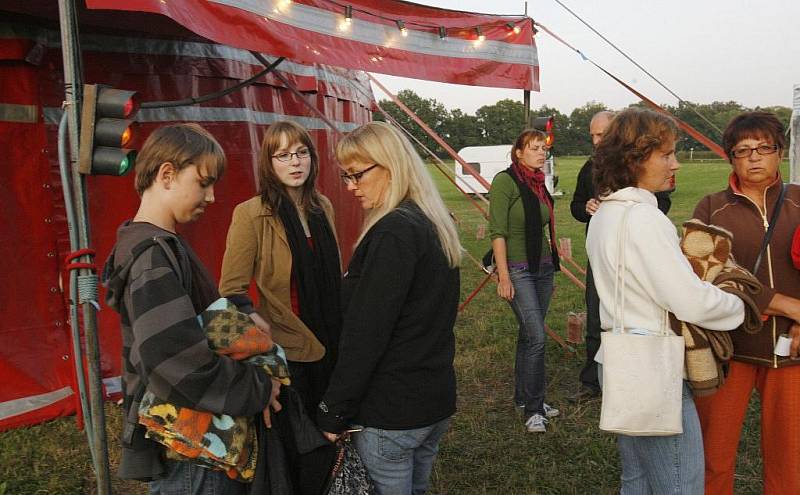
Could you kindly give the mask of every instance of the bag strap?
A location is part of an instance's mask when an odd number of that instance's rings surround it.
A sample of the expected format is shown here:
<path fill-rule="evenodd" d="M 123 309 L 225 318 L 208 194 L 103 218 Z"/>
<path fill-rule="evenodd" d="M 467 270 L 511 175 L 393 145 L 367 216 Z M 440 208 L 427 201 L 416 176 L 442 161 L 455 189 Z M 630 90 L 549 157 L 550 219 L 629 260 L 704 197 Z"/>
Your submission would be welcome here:
<path fill-rule="evenodd" d="M 763 239 L 752 273 L 756 275 L 762 261 L 763 256 L 770 241 L 776 224 L 783 205 L 783 201 L 786 193 L 786 185 L 781 181 L 781 190 L 774 210 L 769 222 L 768 228 Z"/>
<path fill-rule="evenodd" d="M 624 322 L 625 298 L 626 288 L 625 275 L 627 263 L 626 256 L 626 248 L 628 241 L 628 221 L 631 210 L 636 206 L 636 202 L 631 202 L 626 206 L 618 233 L 617 244 L 617 262 L 615 270 L 614 312 L 613 316 L 612 331 L 619 329 L 623 334 L 625 329 Z M 660 330 L 663 335 L 669 335 L 668 326 L 668 310 L 665 309 L 662 316 L 662 321 Z"/>
<path fill-rule="evenodd" d="M 613 316 L 612 331 L 619 329 L 624 329 L 625 288 L 626 288 L 625 278 L 626 262 L 626 247 L 628 235 L 628 217 L 635 203 L 629 203 L 625 208 L 618 232 L 617 241 L 617 262 L 615 268 L 614 301 L 614 309 Z"/>

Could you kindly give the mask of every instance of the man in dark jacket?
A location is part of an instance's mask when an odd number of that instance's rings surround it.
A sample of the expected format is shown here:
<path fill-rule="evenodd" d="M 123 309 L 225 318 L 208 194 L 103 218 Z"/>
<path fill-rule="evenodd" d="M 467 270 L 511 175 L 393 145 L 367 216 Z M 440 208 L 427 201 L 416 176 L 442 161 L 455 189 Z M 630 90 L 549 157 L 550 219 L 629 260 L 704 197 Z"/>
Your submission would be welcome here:
<path fill-rule="evenodd" d="M 572 402 L 598 397 L 601 392 L 598 376 L 597 364 L 594 359 L 600 344 L 600 332 L 599 299 L 592 275 L 591 267 L 587 265 L 585 301 L 587 310 L 586 327 L 586 362 L 578 376 L 582 387 L 569 398 Z M 579 172 L 575 191 L 570 206 L 573 217 L 580 222 L 588 224 L 593 214 L 597 211 L 600 201 L 596 196 L 592 174 L 592 159 L 590 158 L 583 166 Z M 601 111 L 594 115 L 590 123 L 590 134 L 593 146 L 598 144 L 614 115 L 612 111 Z M 671 205 L 670 192 L 660 192 L 656 194 L 659 209 L 666 215 Z"/>

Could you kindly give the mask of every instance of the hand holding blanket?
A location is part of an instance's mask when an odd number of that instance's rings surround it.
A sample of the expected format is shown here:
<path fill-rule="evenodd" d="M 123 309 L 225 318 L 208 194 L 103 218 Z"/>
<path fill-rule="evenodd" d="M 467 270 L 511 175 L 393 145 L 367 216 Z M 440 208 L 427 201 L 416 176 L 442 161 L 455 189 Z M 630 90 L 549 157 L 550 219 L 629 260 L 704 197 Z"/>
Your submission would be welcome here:
<path fill-rule="evenodd" d="M 221 469 L 231 478 L 243 481 L 251 481 L 254 475 L 257 457 L 255 425 L 253 417 L 234 417 L 175 406 L 157 397 L 151 391 L 146 391 L 139 407 L 139 422 L 147 428 L 146 436 L 166 446 L 168 458 L 188 459 L 215 469 Z M 256 327 L 249 317 L 241 312 L 227 299 L 221 298 L 210 305 L 198 318 L 206 333 L 209 347 L 217 353 L 238 360 L 244 360 L 264 368 L 267 374 L 286 385 L 290 383 L 288 367 L 283 349 L 272 341 L 269 335 Z"/>
<path fill-rule="evenodd" d="M 762 291 L 762 284 L 750 273 L 736 264 L 731 253 L 733 237 L 731 233 L 717 226 L 707 225 L 696 219 L 683 223 L 684 231 L 681 243 L 681 248 L 697 276 L 738 297 L 745 303 L 745 320 L 742 327 L 747 333 L 757 333 L 761 328 L 760 312 L 753 297 Z M 700 396 L 714 394 L 724 382 L 728 369 L 728 362 L 733 354 L 733 344 L 728 332 L 707 330 L 690 323 L 680 321 L 670 312 L 670 325 L 675 334 L 683 336 L 686 344 L 686 364 L 687 376 L 694 395 Z"/>

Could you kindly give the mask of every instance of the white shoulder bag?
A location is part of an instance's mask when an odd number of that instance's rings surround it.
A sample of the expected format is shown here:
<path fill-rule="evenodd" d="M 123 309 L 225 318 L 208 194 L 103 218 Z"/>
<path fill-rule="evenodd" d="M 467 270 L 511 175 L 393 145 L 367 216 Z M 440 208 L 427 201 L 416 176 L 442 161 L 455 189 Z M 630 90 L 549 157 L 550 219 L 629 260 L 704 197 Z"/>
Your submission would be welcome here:
<path fill-rule="evenodd" d="M 600 430 L 632 436 L 664 436 L 682 433 L 682 394 L 685 344 L 683 337 L 673 335 L 667 329 L 667 313 L 665 309 L 660 334 L 638 335 L 634 329 L 626 329 L 624 324 L 625 298 L 626 247 L 628 238 L 628 217 L 633 205 L 626 206 L 618 236 L 618 251 L 615 281 L 613 330 L 601 333 L 603 352 L 602 377 L 602 398 Z"/>

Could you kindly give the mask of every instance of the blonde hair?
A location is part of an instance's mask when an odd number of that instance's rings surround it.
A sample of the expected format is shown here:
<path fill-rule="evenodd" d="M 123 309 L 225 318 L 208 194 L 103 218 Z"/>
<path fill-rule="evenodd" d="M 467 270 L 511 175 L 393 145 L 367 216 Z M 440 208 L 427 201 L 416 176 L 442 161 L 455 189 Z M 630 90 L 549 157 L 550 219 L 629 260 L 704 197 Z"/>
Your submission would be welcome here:
<path fill-rule="evenodd" d="M 409 141 L 393 127 L 383 122 L 375 121 L 361 126 L 342 138 L 336 146 L 336 155 L 339 162 L 345 164 L 356 161 L 377 164 L 389 171 L 390 179 L 382 202 L 371 210 L 367 216 L 357 243 L 361 241 L 370 228 L 388 213 L 397 208 L 402 201 L 408 199 L 416 203 L 434 226 L 442 249 L 450 267 L 456 267 L 460 265 L 463 250 L 455 225 L 424 164 Z"/>

